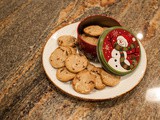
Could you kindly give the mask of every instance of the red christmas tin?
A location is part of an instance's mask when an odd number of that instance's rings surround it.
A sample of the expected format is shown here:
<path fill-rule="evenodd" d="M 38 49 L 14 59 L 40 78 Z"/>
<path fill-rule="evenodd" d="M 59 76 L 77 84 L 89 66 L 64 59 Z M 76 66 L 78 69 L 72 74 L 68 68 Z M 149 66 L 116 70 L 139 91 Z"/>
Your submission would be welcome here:
<path fill-rule="evenodd" d="M 99 38 L 98 44 L 97 47 L 97 55 L 101 64 L 102 64 L 103 68 L 110 71 L 111 72 L 118 75 L 124 75 L 129 73 L 134 70 L 137 66 L 140 60 L 141 53 L 140 50 L 140 46 L 138 41 L 134 35 L 129 31 L 126 29 L 122 27 L 112 27 L 103 32 Z"/>

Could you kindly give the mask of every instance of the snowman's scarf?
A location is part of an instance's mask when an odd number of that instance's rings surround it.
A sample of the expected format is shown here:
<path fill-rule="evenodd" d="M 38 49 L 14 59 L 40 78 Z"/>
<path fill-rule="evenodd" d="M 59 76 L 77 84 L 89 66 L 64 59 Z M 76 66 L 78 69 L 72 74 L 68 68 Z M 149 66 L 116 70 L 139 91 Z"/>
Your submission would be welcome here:
<path fill-rule="evenodd" d="M 128 51 L 132 49 L 136 48 L 136 45 L 132 43 L 131 45 L 127 47 L 123 47 L 119 45 L 118 45 L 117 41 L 115 44 L 114 42 L 114 48 L 119 51 Z"/>
<path fill-rule="evenodd" d="M 128 51 L 137 47 L 136 46 L 135 44 L 131 44 L 131 45 L 127 47 L 123 47 L 119 45 L 118 45 L 117 41 L 114 45 L 114 48 L 119 51 L 120 51 L 120 63 L 123 68 L 127 70 L 131 70 L 132 69 L 138 64 L 136 60 L 136 59 L 133 58 L 131 61 L 133 62 L 129 65 L 128 66 L 125 62 L 124 63 L 125 59 L 123 51 Z"/>

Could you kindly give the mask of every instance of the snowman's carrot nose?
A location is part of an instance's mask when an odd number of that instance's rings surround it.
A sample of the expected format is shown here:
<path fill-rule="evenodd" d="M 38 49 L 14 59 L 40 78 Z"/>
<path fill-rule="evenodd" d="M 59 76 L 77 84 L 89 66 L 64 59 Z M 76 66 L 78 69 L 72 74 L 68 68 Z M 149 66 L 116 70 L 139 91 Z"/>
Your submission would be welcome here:
<path fill-rule="evenodd" d="M 123 43 L 122 39 L 121 41 L 120 39 L 120 43 Z"/>

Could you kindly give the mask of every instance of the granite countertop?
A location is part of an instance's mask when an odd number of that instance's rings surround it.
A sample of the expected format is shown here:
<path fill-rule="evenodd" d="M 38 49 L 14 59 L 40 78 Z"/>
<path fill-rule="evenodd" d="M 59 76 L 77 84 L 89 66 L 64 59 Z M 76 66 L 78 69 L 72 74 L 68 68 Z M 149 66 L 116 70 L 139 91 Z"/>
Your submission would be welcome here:
<path fill-rule="evenodd" d="M 84 0 L 8 0 L 1 0 L 0 3 L 0 119 L 13 120 L 17 119 L 38 120 L 77 120 L 81 119 L 86 120 L 105 120 L 109 119 L 114 120 L 160 120 L 160 0 Z M 133 90 L 126 94 L 117 98 L 103 101 L 99 101 L 93 102 L 89 101 L 85 101 L 71 97 L 62 92 L 51 83 L 44 71 L 42 64 L 42 52 L 45 44 L 49 38 L 55 31 L 64 26 L 78 21 L 90 15 L 94 15 L 95 14 L 103 14 L 115 18 L 124 26 L 131 29 L 135 34 L 142 33 L 144 38 L 141 41 L 146 51 L 147 57 L 147 67 L 145 75 L 141 81 Z"/>

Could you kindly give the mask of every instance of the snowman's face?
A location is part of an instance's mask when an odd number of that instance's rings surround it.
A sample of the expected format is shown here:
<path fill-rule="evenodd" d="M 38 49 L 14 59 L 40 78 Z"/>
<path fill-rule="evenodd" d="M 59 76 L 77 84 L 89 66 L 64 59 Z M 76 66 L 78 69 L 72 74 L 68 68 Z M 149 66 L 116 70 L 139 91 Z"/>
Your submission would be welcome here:
<path fill-rule="evenodd" d="M 128 45 L 128 43 L 126 39 L 122 36 L 118 36 L 117 39 L 118 46 L 119 45 L 122 47 L 127 47 Z"/>

